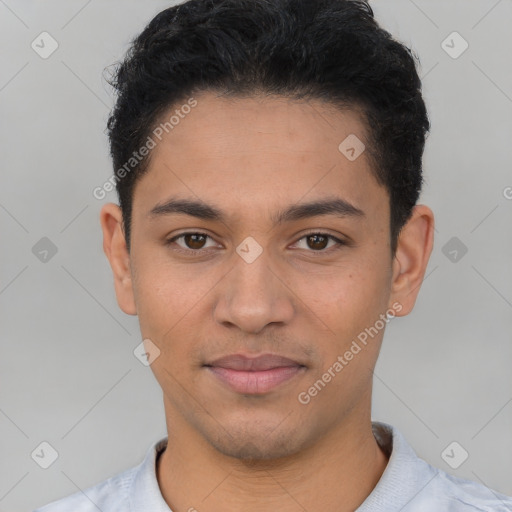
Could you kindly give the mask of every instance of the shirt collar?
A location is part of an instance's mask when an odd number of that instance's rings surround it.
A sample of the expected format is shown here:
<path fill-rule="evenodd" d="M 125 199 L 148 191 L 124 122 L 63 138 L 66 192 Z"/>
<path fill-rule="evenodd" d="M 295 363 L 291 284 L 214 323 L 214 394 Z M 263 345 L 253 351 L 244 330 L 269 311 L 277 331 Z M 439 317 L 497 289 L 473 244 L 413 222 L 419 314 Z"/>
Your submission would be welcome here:
<path fill-rule="evenodd" d="M 399 430 L 388 424 L 380 422 L 372 422 L 372 429 L 377 442 L 389 456 L 389 460 L 384 472 L 373 490 L 356 512 L 373 512 L 377 510 L 401 510 L 437 476 L 437 470 L 418 457 Z"/>
<path fill-rule="evenodd" d="M 150 510 L 153 512 L 172 512 L 163 498 L 156 476 L 156 464 L 157 456 L 164 450 L 167 445 L 168 437 L 166 436 L 155 443 L 149 448 L 143 461 L 139 466 L 135 474 L 130 488 L 128 492 L 131 512 L 143 512 Z"/>
<path fill-rule="evenodd" d="M 372 422 L 372 429 L 376 440 L 389 457 L 389 461 L 378 483 L 371 493 L 357 510 L 357 512 L 371 512 L 377 510 L 389 510 L 392 501 L 393 508 L 398 510 L 404 507 L 437 475 L 437 471 L 423 460 L 418 458 L 416 454 L 399 431 L 389 424 L 378 422 Z M 156 463 L 157 457 L 165 448 L 169 439 L 165 436 L 150 446 L 143 461 L 136 470 L 129 492 L 130 512 L 143 512 L 147 510 L 154 512 L 172 512 L 163 498 L 156 476 Z"/>

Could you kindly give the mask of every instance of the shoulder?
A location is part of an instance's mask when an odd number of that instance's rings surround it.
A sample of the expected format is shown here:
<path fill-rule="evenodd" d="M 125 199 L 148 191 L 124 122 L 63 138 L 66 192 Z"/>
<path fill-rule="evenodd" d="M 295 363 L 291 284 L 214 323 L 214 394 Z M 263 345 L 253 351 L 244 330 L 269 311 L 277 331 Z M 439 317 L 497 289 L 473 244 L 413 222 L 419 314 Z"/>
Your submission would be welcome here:
<path fill-rule="evenodd" d="M 138 467 L 133 467 L 97 484 L 88 488 L 52 502 L 34 511 L 35 512 L 98 512 L 98 509 L 104 512 L 119 512 L 129 510 L 129 489 Z"/>
<path fill-rule="evenodd" d="M 381 447 L 389 456 L 388 464 L 377 486 L 357 512 L 373 512 L 382 510 L 382 506 L 392 504 L 390 509 L 405 512 L 512 512 L 512 498 L 491 489 L 481 483 L 454 476 L 420 458 L 406 440 L 399 430 L 391 425 L 379 422 L 373 422 L 374 436 Z"/>
<path fill-rule="evenodd" d="M 436 468 L 434 477 L 431 483 L 432 487 L 428 493 L 432 501 L 430 505 L 434 504 L 445 507 L 443 510 L 457 512 L 461 511 L 474 512 L 512 512 L 512 498 L 487 487 L 481 483 L 453 476 L 440 469 Z"/>

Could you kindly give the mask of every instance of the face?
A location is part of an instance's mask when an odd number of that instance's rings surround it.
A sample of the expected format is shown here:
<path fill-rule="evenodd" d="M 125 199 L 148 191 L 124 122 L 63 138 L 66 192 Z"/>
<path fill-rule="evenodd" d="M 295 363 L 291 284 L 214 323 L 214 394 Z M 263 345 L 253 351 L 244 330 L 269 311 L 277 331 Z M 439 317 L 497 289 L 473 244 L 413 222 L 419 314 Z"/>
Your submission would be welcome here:
<path fill-rule="evenodd" d="M 366 142 L 365 126 L 357 112 L 341 112 L 317 102 L 300 102 L 279 98 L 221 99 L 209 92 L 196 96 L 197 104 L 152 150 L 151 165 L 134 190 L 130 254 L 123 252 L 121 231 L 117 225 L 118 254 L 128 270 L 124 275 L 119 262 L 115 289 L 124 312 L 138 315 L 142 334 L 161 352 L 150 366 L 163 390 L 168 427 L 186 429 L 223 454 L 241 458 L 276 458 L 298 453 L 348 422 L 369 418 L 372 376 L 389 312 L 397 317 L 411 310 L 417 292 L 406 295 L 398 284 L 405 265 L 391 259 L 388 195 L 371 174 L 371 164 L 365 152 L 355 159 L 346 157 L 338 147 L 350 134 Z M 113 225 L 103 212 L 104 231 Z"/>

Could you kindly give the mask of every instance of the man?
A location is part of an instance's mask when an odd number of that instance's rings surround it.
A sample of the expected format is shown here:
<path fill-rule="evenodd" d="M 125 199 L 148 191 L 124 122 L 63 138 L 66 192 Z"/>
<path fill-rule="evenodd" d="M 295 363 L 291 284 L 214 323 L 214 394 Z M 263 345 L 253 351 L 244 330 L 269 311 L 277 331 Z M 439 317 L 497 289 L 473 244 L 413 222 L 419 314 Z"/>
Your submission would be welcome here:
<path fill-rule="evenodd" d="M 191 0 L 159 13 L 135 40 L 112 83 L 119 93 L 108 127 L 120 206 L 106 203 L 101 212 L 104 249 L 112 267 L 119 306 L 127 314 L 138 315 L 148 363 L 163 390 L 168 436 L 151 446 L 142 464 L 95 486 L 41 508 L 40 512 L 74 511 L 229 512 L 268 511 L 511 511 L 512 500 L 478 484 L 453 477 L 419 459 L 400 433 L 388 424 L 371 421 L 372 377 L 386 326 L 393 317 L 407 315 L 413 309 L 433 246 L 434 217 L 429 207 L 417 204 L 422 184 L 422 155 L 429 122 L 412 53 L 379 27 L 368 4 L 354 0 Z"/>

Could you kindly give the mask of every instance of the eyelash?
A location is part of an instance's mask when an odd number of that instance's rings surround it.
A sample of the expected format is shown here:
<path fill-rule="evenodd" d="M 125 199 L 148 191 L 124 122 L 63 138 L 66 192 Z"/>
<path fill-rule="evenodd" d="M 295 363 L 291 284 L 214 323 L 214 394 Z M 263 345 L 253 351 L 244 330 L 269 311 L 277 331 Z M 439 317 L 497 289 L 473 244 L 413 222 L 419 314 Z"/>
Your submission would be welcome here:
<path fill-rule="evenodd" d="M 327 233 L 315 231 L 311 231 L 311 232 L 304 234 L 295 244 L 312 235 L 317 235 L 328 238 L 329 240 L 333 240 L 338 245 L 328 249 L 318 250 L 310 250 L 306 251 L 316 255 L 321 255 L 328 254 L 333 250 L 338 250 L 342 247 L 350 244 L 334 236 Z M 187 232 L 181 233 L 165 241 L 165 245 L 169 246 L 177 240 L 188 235 L 200 235 L 212 239 L 212 237 L 205 233 L 197 231 L 191 231 Z M 202 249 L 187 249 L 179 246 L 173 250 L 190 255 L 198 255 L 208 250 Z"/>

